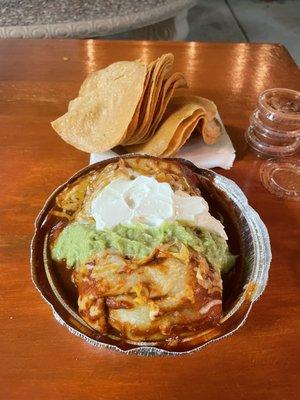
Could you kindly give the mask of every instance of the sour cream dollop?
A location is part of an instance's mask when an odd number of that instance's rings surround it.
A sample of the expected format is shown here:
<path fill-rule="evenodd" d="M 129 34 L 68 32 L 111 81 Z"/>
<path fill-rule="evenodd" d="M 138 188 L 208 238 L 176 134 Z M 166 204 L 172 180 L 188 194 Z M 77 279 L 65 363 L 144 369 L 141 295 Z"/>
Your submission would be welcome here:
<path fill-rule="evenodd" d="M 155 178 L 141 175 L 132 180 L 120 179 L 114 180 L 95 196 L 91 204 L 91 214 L 95 221 L 97 230 L 102 230 L 108 228 L 112 228 L 119 224 L 142 223 L 151 226 L 160 226 L 163 222 L 178 221 L 185 221 L 201 228 L 218 234 L 227 240 L 227 236 L 223 225 L 209 213 L 209 208 L 207 203 L 202 196 L 192 196 L 182 191 L 174 191 L 168 183 L 164 183 L 158 182 Z"/>

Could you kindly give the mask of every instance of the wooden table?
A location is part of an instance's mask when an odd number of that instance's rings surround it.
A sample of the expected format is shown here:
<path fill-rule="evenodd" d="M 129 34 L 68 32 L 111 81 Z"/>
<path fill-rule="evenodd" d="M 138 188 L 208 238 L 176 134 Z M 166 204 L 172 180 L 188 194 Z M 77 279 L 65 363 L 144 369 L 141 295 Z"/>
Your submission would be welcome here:
<path fill-rule="evenodd" d="M 140 398 L 144 400 L 163 399 L 273 399 L 296 399 L 300 395 L 299 376 L 299 286 L 299 203 L 282 201 L 268 193 L 262 186 L 259 179 L 260 161 L 247 149 L 243 137 L 250 113 L 255 107 L 258 94 L 265 89 L 273 87 L 285 87 L 300 90 L 299 71 L 285 48 L 279 45 L 257 44 L 217 44 L 154 42 L 115 42 L 64 40 L 33 41 L 27 40 L 2 40 L 0 46 L 1 215 L 1 252 L 0 281 L 1 317 L 0 332 L 0 398 L 4 400 L 21 399 L 115 399 Z M 273 251 L 273 259 L 268 286 L 264 294 L 254 307 L 245 325 L 237 333 L 190 356 L 158 358 L 145 358 L 125 355 L 93 347 L 71 334 L 54 320 L 50 308 L 42 299 L 32 284 L 29 269 L 29 248 L 35 217 L 51 191 L 76 171 L 88 164 L 88 156 L 64 143 L 52 130 L 49 122 L 65 111 L 68 100 L 75 95 L 81 82 L 88 73 L 117 60 L 141 58 L 148 61 L 168 51 L 174 52 L 176 62 L 175 67 L 184 73 L 193 91 L 215 101 L 237 150 L 237 159 L 232 170 L 219 172 L 233 179 L 245 191 L 250 203 L 260 214 L 269 229 Z"/>

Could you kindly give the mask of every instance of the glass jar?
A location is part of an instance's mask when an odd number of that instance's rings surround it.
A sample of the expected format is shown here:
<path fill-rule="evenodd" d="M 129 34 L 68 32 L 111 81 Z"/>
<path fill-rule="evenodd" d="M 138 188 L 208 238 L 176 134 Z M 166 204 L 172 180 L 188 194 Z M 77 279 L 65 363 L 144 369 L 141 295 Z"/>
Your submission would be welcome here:
<path fill-rule="evenodd" d="M 245 138 L 250 147 L 254 150 L 257 155 L 264 157 L 276 157 L 262 164 L 260 173 L 262 182 L 267 189 L 278 196 L 294 200 L 300 200 L 300 168 L 299 159 L 288 157 L 296 154 L 300 148 L 300 92 L 288 89 L 275 88 L 264 91 L 258 98 L 258 107 L 253 113 L 250 118 L 250 125 L 245 134 Z"/>

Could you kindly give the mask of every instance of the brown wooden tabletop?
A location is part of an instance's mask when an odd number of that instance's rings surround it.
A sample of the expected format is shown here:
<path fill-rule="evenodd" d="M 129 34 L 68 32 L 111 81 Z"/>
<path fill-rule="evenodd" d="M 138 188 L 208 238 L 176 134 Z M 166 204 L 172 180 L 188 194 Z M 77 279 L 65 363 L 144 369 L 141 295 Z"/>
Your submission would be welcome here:
<path fill-rule="evenodd" d="M 5 400 L 18 399 L 115 399 L 140 398 L 144 400 L 163 399 L 295 399 L 300 397 L 299 361 L 300 308 L 299 301 L 299 213 L 299 203 L 283 201 L 269 194 L 262 186 L 259 179 L 260 160 L 247 149 L 243 137 L 250 113 L 255 108 L 258 94 L 266 88 L 283 87 L 300 90 L 300 75 L 296 65 L 283 46 L 264 44 L 218 44 L 158 42 L 119 42 L 87 40 L 1 40 L 0 45 L 0 115 L 1 157 L 0 180 L 1 187 L 0 226 L 1 233 L 0 298 L 0 398 Z M 118 60 L 135 59 L 151 60 L 165 52 L 173 52 L 175 56 L 175 68 L 184 73 L 193 92 L 216 101 L 223 120 L 237 150 L 237 159 L 231 171 L 217 170 L 235 181 L 245 192 L 251 205 L 257 210 L 268 227 L 271 239 L 273 258 L 268 285 L 264 294 L 255 305 L 246 323 L 237 333 L 189 356 L 152 358 L 125 355 L 93 347 L 70 333 L 56 322 L 49 307 L 43 300 L 31 282 L 29 262 L 29 249 L 34 220 L 48 195 L 71 175 L 88 163 L 88 156 L 63 142 L 50 127 L 50 121 L 65 112 L 67 103 L 76 94 L 80 84 L 88 73 Z"/>

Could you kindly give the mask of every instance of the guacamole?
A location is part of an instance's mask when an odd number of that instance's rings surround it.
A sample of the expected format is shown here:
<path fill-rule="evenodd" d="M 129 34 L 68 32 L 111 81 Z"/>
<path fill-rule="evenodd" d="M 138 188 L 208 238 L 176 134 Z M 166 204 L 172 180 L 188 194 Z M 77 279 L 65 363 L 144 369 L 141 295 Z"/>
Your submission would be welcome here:
<path fill-rule="evenodd" d="M 149 255 L 160 244 L 172 242 L 177 243 L 182 243 L 202 253 L 206 258 L 215 268 L 225 272 L 231 268 L 235 260 L 235 256 L 231 255 L 227 243 L 223 238 L 216 234 L 180 224 L 179 222 L 165 223 L 158 227 L 152 227 L 141 224 L 123 225 L 121 224 L 112 229 L 107 229 L 99 231 L 96 230 L 95 224 L 82 224 L 75 222 L 66 227 L 57 238 L 52 248 L 52 258 L 58 261 L 65 260 L 68 267 L 73 267 L 81 263 L 86 261 L 98 252 L 107 248 L 111 248 L 118 252 L 125 257 L 137 259 L 141 259 Z"/>

